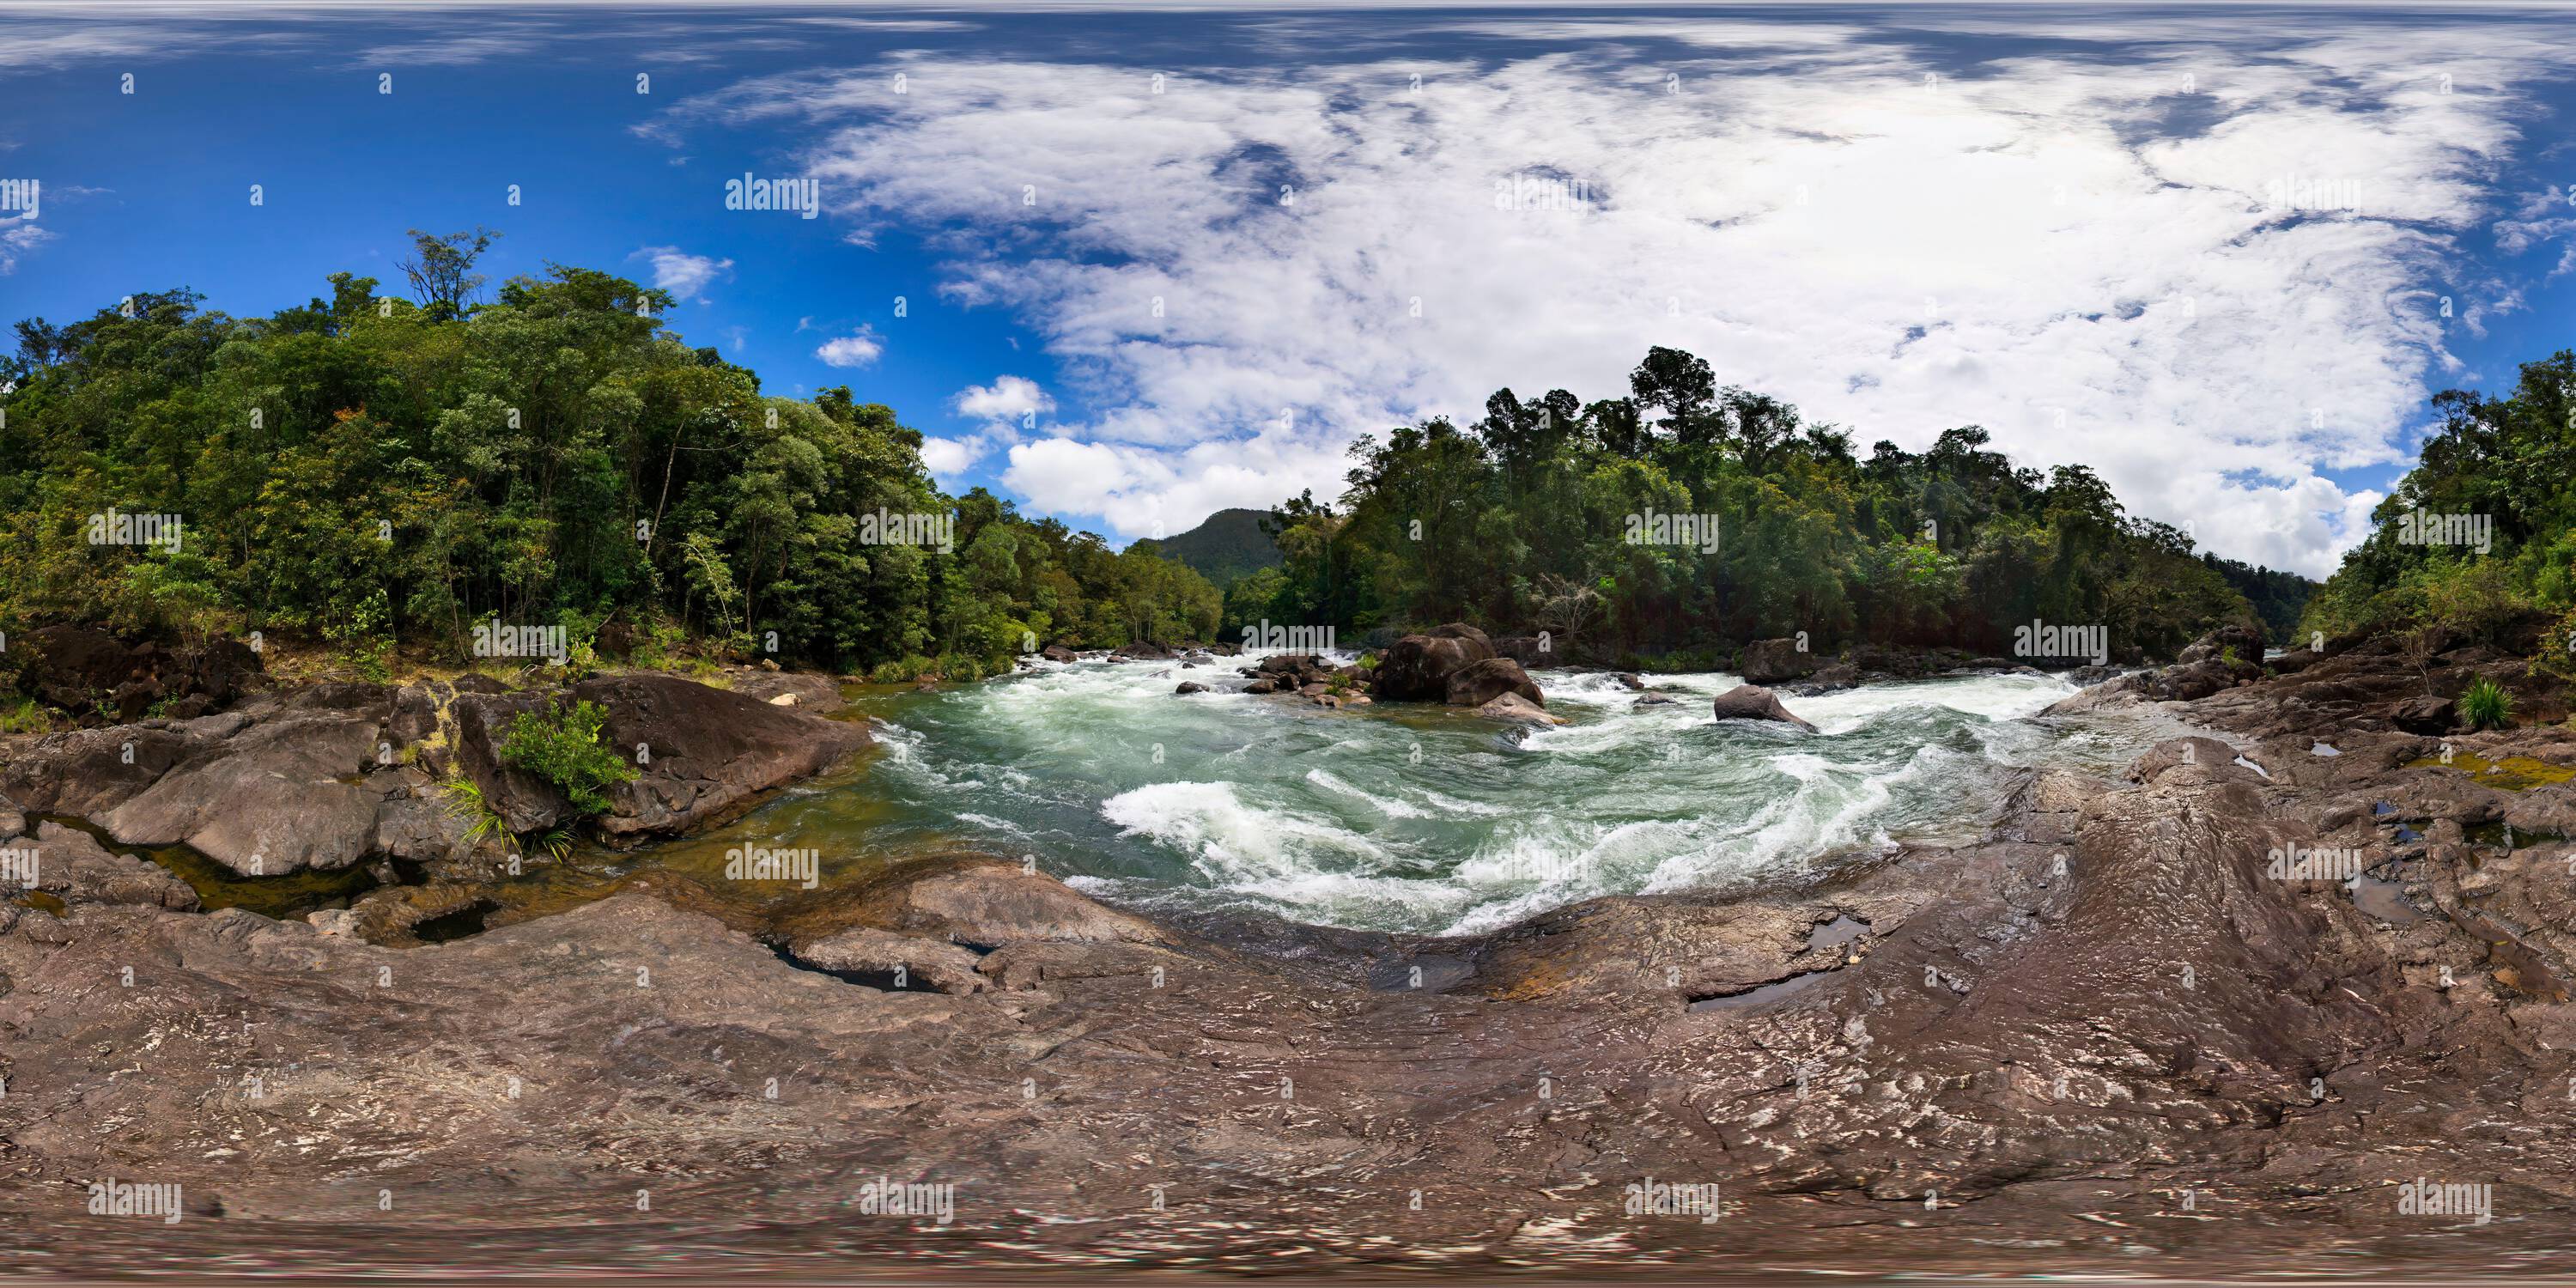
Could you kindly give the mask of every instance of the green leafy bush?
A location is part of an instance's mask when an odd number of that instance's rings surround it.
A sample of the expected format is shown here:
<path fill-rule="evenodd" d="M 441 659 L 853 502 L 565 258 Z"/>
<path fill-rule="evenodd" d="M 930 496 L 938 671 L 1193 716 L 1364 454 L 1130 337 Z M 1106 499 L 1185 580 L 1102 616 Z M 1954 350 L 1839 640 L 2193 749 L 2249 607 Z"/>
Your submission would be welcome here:
<path fill-rule="evenodd" d="M 2482 677 L 2471 684 L 2458 700 L 2458 709 L 2462 719 L 2475 729 L 2499 728 L 2509 724 L 2513 705 L 2510 693 L 2491 680 Z"/>
<path fill-rule="evenodd" d="M 600 741 L 606 714 L 603 708 L 586 700 L 546 710 L 525 712 L 514 717 L 499 753 L 503 763 L 527 770 L 557 787 L 583 815 L 606 813 L 610 806 L 605 789 L 638 778 L 637 769 Z"/>

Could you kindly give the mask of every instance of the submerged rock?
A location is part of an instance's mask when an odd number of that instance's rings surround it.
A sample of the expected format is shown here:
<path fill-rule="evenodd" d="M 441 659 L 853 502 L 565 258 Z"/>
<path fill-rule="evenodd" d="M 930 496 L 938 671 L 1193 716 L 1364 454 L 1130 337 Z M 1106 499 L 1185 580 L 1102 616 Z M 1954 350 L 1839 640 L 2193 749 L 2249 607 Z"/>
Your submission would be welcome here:
<path fill-rule="evenodd" d="M 1569 723 L 1563 718 L 1555 715 L 1517 693 L 1506 692 L 1476 707 L 1476 714 L 1486 718 L 1541 725 L 1563 725 Z"/>

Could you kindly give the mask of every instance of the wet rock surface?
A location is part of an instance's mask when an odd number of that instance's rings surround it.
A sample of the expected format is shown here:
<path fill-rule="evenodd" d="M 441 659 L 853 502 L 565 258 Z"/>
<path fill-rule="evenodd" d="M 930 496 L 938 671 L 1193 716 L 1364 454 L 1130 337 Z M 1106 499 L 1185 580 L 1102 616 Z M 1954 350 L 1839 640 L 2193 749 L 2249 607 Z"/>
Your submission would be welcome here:
<path fill-rule="evenodd" d="M 649 1242 L 659 1267 L 785 1268 L 892 1250 L 918 1264 L 1607 1271 L 1644 1254 L 1704 1273 L 1780 1274 L 1782 1267 L 1957 1273 L 2535 1273 L 2559 1269 L 2575 1190 L 2575 904 L 2566 875 L 2576 744 L 2548 728 L 2432 739 L 2376 716 L 2424 681 L 2340 655 L 2155 713 L 2194 726 L 2112 775 L 2033 774 L 1982 842 L 1850 854 L 1770 893 L 1597 898 L 1482 937 L 1419 939 L 1201 918 L 1185 928 L 1101 905 L 1039 871 L 980 856 L 934 855 L 811 899 L 769 930 L 709 918 L 679 888 L 645 889 L 457 940 L 394 949 L 313 925 L 80 895 L 0 930 L 0 1132 L 8 1139 L 0 1211 L 58 1271 L 288 1246 L 360 1265 L 441 1265 L 470 1230 L 478 1252 L 524 1266 L 630 1261 Z M 84 1216 L 88 1181 L 181 1182 L 194 1205 L 180 1225 Z M 954 1186 L 950 1219 L 857 1215 L 856 1187 L 879 1178 Z M 2425 1214 L 2400 1198 L 2418 1180 L 2484 1196 L 2486 1216 Z M 1652 1185 L 1716 1185 L 1717 1219 L 1655 1211 Z M 2151 684 L 2076 709 L 2145 706 Z"/>
<path fill-rule="evenodd" d="M 1713 704 L 1714 718 L 1721 720 L 1742 720 L 1785 723 L 1811 733 L 1817 732 L 1815 726 L 1789 712 L 1772 692 L 1759 686 L 1747 684 L 1739 686 L 1717 697 Z"/>

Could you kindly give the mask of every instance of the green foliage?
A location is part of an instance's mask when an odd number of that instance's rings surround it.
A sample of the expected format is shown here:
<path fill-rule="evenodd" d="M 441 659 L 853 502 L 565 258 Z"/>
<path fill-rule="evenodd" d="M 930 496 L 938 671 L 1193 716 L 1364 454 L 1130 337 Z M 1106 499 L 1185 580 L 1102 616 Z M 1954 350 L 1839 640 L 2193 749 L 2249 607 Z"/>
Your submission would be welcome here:
<path fill-rule="evenodd" d="M 1975 426 L 1951 429 L 1920 455 L 1881 441 L 1864 460 L 1843 429 L 1804 423 L 1794 407 L 1738 387 L 1721 387 L 1705 362 L 1679 350 L 1654 349 L 1632 375 L 1628 395 L 1586 404 L 1562 389 L 1529 401 L 1501 389 L 1471 428 L 1437 418 L 1355 444 L 1347 491 L 1333 504 L 1302 496 L 1274 510 L 1265 527 L 1285 561 L 1229 585 L 1223 606 L 1227 634 L 1264 619 L 1283 625 L 1333 625 L 1347 633 L 1462 619 L 1504 634 L 1551 633 L 1559 650 L 1592 660 L 1726 658 L 1745 640 L 1807 633 L 1818 649 L 1856 641 L 2008 651 L 2015 626 L 2103 624 L 2121 657 L 2166 656 L 2218 624 L 2252 618 L 2246 599 L 2174 529 L 2127 515 L 2101 479 L 2079 466 L 2041 475 L 1986 449 L 1990 436 Z M 1714 522 L 1716 539 L 1657 539 L 1654 516 Z"/>
<path fill-rule="evenodd" d="M 498 753 L 502 762 L 528 771 L 556 786 L 582 815 L 606 813 L 611 803 L 605 794 L 606 788 L 638 778 L 640 771 L 600 741 L 606 716 L 605 708 L 587 701 L 576 701 L 546 710 L 523 712 L 514 716 Z"/>
<path fill-rule="evenodd" d="M 2489 678 L 2481 677 L 2471 683 L 2457 701 L 2460 717 L 2474 729 L 2500 728 L 2509 725 L 2513 706 L 2511 694 Z"/>
<path fill-rule="evenodd" d="M 43 706 L 31 698 L 21 698 L 13 706 L 0 703 L 0 734 L 15 734 L 48 731 L 52 726 L 52 718 Z"/>
<path fill-rule="evenodd" d="M 2318 588 L 2318 584 L 2295 573 L 2275 570 L 2203 553 L 2201 562 L 2221 575 L 2228 584 L 2249 601 L 2267 642 L 2286 647 L 2298 641 L 2298 626 L 2305 607 Z"/>
<path fill-rule="evenodd" d="M 479 845 L 487 839 L 511 840 L 505 819 L 490 806 L 481 788 L 470 779 L 460 776 L 442 783 L 441 788 L 452 813 L 467 822 L 464 838 L 470 847 Z"/>
<path fill-rule="evenodd" d="M 464 657 L 474 622 L 568 626 L 579 669 L 597 655 L 578 646 L 611 617 L 642 625 L 637 661 L 758 655 L 849 671 L 916 656 L 965 658 L 951 673 L 1000 670 L 1028 639 L 1097 648 L 1213 637 L 1223 606 L 1215 587 L 1187 567 L 1018 513 L 981 489 L 953 498 L 934 488 L 919 456 L 920 434 L 841 387 L 802 401 L 765 396 L 755 374 L 660 327 L 668 296 L 606 273 L 565 266 L 505 283 L 486 301 L 473 265 L 495 233 L 416 235 L 406 270 L 419 301 L 380 296 L 376 279 L 335 273 L 328 296 L 258 319 L 207 312 L 189 291 L 135 295 L 131 317 L 113 308 L 64 326 L 29 319 L 0 377 L 17 381 L 0 434 L 0 622 L 81 621 L 195 641 L 252 630 L 321 642 L 355 662 L 394 639 L 417 651 Z M 184 518 L 179 551 L 88 544 L 86 520 L 108 508 Z M 952 518 L 946 547 L 887 543 L 867 520 L 879 515 Z"/>
<path fill-rule="evenodd" d="M 2373 513 L 2379 527 L 2347 556 L 2307 610 L 2301 627 L 2333 636 L 2399 630 L 2434 623 L 2466 637 L 2504 643 L 2507 629 L 2536 614 L 2558 614 L 2576 607 L 2576 352 L 2564 351 L 2522 366 L 2515 389 L 2500 398 L 2456 389 L 2433 397 L 2444 423 L 2423 444 L 2418 463 Z M 2410 539 L 2410 515 L 2484 521 L 2484 549 Z"/>

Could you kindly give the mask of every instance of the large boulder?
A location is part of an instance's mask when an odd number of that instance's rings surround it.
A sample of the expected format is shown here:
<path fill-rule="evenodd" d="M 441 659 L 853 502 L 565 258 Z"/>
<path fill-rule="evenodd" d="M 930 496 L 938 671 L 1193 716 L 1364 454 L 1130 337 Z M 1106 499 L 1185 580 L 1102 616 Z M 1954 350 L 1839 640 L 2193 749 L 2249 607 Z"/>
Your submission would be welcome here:
<path fill-rule="evenodd" d="M 277 876 L 305 869 L 341 869 L 355 863 L 375 849 L 378 795 L 348 781 L 377 765 L 383 726 L 376 718 L 329 713 L 288 717 L 261 723 L 190 759 L 105 815 L 101 821 L 114 840 L 127 845 L 158 846 L 185 843 L 242 875 Z"/>
<path fill-rule="evenodd" d="M 1816 672 L 1821 664 L 1817 656 L 1803 648 L 1799 640 L 1792 638 L 1778 638 L 1751 642 L 1743 646 L 1738 655 L 1738 669 L 1744 680 L 1752 684 L 1765 685 L 1802 678 Z"/>
<path fill-rule="evenodd" d="M 1467 666 L 1496 657 L 1491 641 L 1475 627 L 1452 623 L 1426 634 L 1406 635 L 1387 648 L 1374 671 L 1374 695 L 1382 700 L 1448 701 L 1448 677 Z"/>
<path fill-rule="evenodd" d="M 611 838 L 674 833 L 730 818 L 751 808 L 760 794 L 823 771 L 870 741 L 859 725 L 816 717 L 668 675 L 636 673 L 595 677 L 573 687 L 570 697 L 597 703 L 607 711 L 603 741 L 632 763 L 645 748 L 639 779 L 610 788 L 611 810 L 596 823 Z"/>
<path fill-rule="evenodd" d="M 1817 732 L 1816 727 L 1786 710 L 1772 692 L 1761 687 L 1746 683 L 1714 699 L 1714 717 L 1721 720 L 1738 719 L 1787 723 L 1811 733 Z"/>
<path fill-rule="evenodd" d="M 1453 672 L 1447 677 L 1445 702 L 1450 705 L 1480 707 L 1505 694 L 1516 695 L 1535 707 L 1545 707 L 1542 692 L 1528 677 L 1517 661 L 1496 657 L 1472 663 Z"/>

